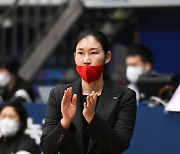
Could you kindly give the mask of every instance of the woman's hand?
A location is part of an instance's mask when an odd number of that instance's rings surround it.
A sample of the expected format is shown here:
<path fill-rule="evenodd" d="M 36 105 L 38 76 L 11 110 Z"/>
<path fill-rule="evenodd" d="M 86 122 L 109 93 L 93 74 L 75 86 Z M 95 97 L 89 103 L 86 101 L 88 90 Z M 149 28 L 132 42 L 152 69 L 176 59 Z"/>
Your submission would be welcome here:
<path fill-rule="evenodd" d="M 67 129 L 69 126 L 75 114 L 76 110 L 77 95 L 75 93 L 72 97 L 72 87 L 68 88 L 64 91 L 64 93 L 61 104 L 61 111 L 63 118 L 61 120 L 61 124 L 63 128 Z"/>
<path fill-rule="evenodd" d="M 86 102 L 84 102 L 83 116 L 84 116 L 88 123 L 92 123 L 91 122 L 95 114 L 95 109 L 96 105 L 97 97 L 98 94 L 93 91 L 90 95 L 86 97 Z"/>

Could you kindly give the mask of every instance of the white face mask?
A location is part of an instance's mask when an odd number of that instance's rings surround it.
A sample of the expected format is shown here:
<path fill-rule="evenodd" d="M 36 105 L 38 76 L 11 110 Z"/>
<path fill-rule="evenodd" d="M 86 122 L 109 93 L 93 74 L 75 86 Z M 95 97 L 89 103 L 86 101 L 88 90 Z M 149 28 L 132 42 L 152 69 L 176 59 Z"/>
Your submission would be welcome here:
<path fill-rule="evenodd" d="M 145 67 L 139 66 L 128 66 L 126 70 L 126 76 L 129 82 L 134 83 L 136 83 L 138 80 L 139 76 L 143 74 L 144 68 Z"/>
<path fill-rule="evenodd" d="M 19 128 L 19 123 L 13 120 L 9 119 L 4 119 L 0 121 L 0 134 L 5 137 L 7 137 L 12 136 L 16 134 Z"/>
<path fill-rule="evenodd" d="M 9 75 L 5 75 L 7 74 L 0 73 L 0 87 L 3 87 L 7 86 L 11 79 L 11 76 Z"/>

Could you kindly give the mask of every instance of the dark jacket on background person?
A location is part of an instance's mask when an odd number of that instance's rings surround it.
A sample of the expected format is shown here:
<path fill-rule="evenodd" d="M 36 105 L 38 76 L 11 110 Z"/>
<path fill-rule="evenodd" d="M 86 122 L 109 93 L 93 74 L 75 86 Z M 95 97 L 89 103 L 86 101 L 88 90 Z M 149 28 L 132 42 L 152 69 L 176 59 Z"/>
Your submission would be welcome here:
<path fill-rule="evenodd" d="M 104 81 L 104 86 L 96 109 L 96 113 L 91 123 L 85 128 L 83 128 L 83 119 L 81 103 L 82 91 L 81 81 L 80 79 L 70 84 L 63 86 L 59 86 L 51 90 L 47 106 L 46 113 L 45 122 L 41 139 L 41 146 L 45 154 L 56 154 L 60 152 L 62 154 L 120 154 L 129 147 L 129 143 L 133 133 L 135 124 L 136 114 L 136 96 L 134 91 L 124 86 L 118 85 L 108 77 Z M 61 125 L 60 121 L 62 117 L 61 112 L 61 101 L 64 91 L 68 87 L 72 87 L 73 93 L 78 95 L 76 113 L 74 118 L 68 130 L 63 129 Z M 90 137 L 88 143 L 84 143 L 84 136 Z M 87 150 L 85 153 L 84 150 L 85 144 L 88 144 Z"/>
<path fill-rule="evenodd" d="M 19 77 L 18 77 L 16 82 L 14 86 L 10 92 L 6 87 L 4 88 L 5 87 L 0 87 L 0 95 L 2 98 L 4 103 L 5 100 L 5 102 L 8 101 L 14 97 L 21 97 L 22 99 L 22 101 L 27 102 L 33 102 L 35 100 L 33 90 L 30 85 L 31 84 L 29 84 L 21 78 Z M 22 90 L 26 92 L 29 95 L 27 96 L 22 96 L 24 95 L 17 96 L 15 95 L 18 90 Z"/>
<path fill-rule="evenodd" d="M 2 138 L 0 140 L 0 154 L 14 154 L 19 151 L 23 150 L 27 151 L 32 154 L 40 154 L 40 149 L 37 144 L 36 144 L 34 139 L 30 138 L 31 137 L 25 134 L 18 134 L 15 136 L 6 138 L 6 139 L 4 142 Z"/>
<path fill-rule="evenodd" d="M 18 73 L 19 72 L 20 64 L 19 60 L 15 57 L 7 56 L 2 56 L 4 57 L 0 57 L 0 71 L 1 77 L 0 92 L 1 102 L 6 102 L 10 99 L 14 97 L 21 97 L 24 102 L 34 102 L 34 93 L 31 84 L 20 77 Z M 2 74 L 5 74 L 11 77 L 9 82 L 4 85 L 2 84 L 4 81 L 4 77 L 2 77 Z M 5 77 L 6 79 L 8 78 L 6 77 Z"/>

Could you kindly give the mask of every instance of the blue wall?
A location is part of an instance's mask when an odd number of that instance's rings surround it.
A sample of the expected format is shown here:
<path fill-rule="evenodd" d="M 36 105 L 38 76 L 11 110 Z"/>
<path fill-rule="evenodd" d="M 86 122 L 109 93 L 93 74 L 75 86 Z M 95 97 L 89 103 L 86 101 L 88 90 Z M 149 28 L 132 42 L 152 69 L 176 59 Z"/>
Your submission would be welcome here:
<path fill-rule="evenodd" d="M 159 72 L 162 73 L 175 73 L 180 74 L 180 12 L 176 9 L 169 10 L 165 9 L 153 9 L 149 10 L 139 12 L 140 33 L 140 42 L 146 45 L 151 49 L 153 50 L 155 57 L 154 69 Z"/>
<path fill-rule="evenodd" d="M 163 106 L 151 107 L 145 106 L 145 104 L 141 105 L 143 106 L 138 106 L 137 111 L 136 125 L 133 136 L 131 141 L 130 146 L 123 154 L 180 154 L 180 143 L 179 141 L 180 135 L 179 131 L 180 123 L 179 124 L 180 113 L 176 112 L 164 112 L 164 108 Z"/>

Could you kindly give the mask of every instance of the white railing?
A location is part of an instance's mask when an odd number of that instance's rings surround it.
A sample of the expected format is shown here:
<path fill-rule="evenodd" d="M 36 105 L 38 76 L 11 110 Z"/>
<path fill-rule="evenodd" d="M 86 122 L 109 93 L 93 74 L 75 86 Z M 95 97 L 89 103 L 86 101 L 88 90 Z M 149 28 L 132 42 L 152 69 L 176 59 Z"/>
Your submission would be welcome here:
<path fill-rule="evenodd" d="M 59 5 L 68 1 L 69 0 L 19 0 L 19 5 L 50 5 L 48 4 L 55 5 Z M 16 1 L 14 0 L 1 0 L 0 2 L 0 6 L 3 5 L 1 6 L 6 6 L 11 5 Z"/>
<path fill-rule="evenodd" d="M 31 45 L 31 47 L 40 41 L 45 33 L 53 24 L 59 15 L 64 9 L 63 10 L 63 5 L 58 5 L 54 6 L 55 2 L 55 0 L 45 0 L 44 3 L 48 1 L 48 6 L 37 5 L 31 6 L 30 3 L 42 4 L 43 0 L 4 0 L 6 1 L 0 0 L 0 9 L 4 11 L 0 11 L 0 56 L 6 55 L 6 54 L 15 56 L 16 57 L 21 58 L 25 58 L 29 56 L 32 52 L 32 48 L 30 48 Z M 20 5 L 23 1 L 27 3 L 22 3 L 25 5 Z M 63 1 L 64 0 L 58 0 L 59 3 Z"/>
<path fill-rule="evenodd" d="M 174 7 L 180 6 L 180 0 L 82 0 L 83 4 L 87 7 L 90 8 L 119 8 L 136 7 L 171 7 L 176 6 Z"/>

